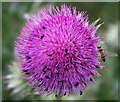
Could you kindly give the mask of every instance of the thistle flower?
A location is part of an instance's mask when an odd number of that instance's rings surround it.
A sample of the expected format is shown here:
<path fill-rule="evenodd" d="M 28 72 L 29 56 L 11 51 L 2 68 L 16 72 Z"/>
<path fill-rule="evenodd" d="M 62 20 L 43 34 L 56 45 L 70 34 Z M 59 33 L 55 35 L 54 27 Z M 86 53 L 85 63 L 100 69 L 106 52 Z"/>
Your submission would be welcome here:
<path fill-rule="evenodd" d="M 88 20 L 88 15 L 85 16 L 86 12 L 85 11 L 81 12 L 80 11 L 76 11 L 76 7 L 68 7 L 64 4 L 65 5 L 61 5 L 61 11 L 56 5 L 56 8 L 50 6 L 48 12 L 45 8 L 40 10 L 37 15 L 33 14 L 27 21 L 16 43 L 17 54 L 20 56 L 17 58 L 19 62 L 21 62 L 20 68 L 24 76 L 24 78 L 28 80 L 30 84 L 28 85 L 33 86 L 35 90 L 37 90 L 42 93 L 46 93 L 48 95 L 52 94 L 54 90 L 55 92 L 56 90 L 56 95 L 54 96 L 58 97 L 66 95 L 70 95 L 72 91 L 74 91 L 76 95 L 78 92 L 81 96 L 83 92 L 89 85 L 89 82 L 91 85 L 91 81 L 95 81 L 93 77 L 94 76 L 100 76 L 100 75 L 96 70 L 96 68 L 103 69 L 102 60 L 101 62 L 100 54 L 98 51 L 97 46 L 99 42 L 101 39 L 100 35 L 96 37 L 94 36 L 97 32 L 97 30 L 103 23 L 96 26 L 95 25 L 100 19 L 96 20 L 95 22 L 91 23 Z"/>

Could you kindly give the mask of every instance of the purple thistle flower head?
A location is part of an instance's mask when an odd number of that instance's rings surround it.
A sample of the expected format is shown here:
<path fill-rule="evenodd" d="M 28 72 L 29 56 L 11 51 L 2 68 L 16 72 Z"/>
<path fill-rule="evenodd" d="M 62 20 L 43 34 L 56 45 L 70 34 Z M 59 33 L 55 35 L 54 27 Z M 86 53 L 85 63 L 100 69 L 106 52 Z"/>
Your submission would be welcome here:
<path fill-rule="evenodd" d="M 76 7 L 73 7 L 71 11 L 71 7 L 72 6 L 68 7 L 64 4 L 65 5 L 61 5 L 61 10 L 57 7 L 55 8 L 50 6 L 48 12 L 45 8 L 39 11 L 37 16 L 36 14 L 35 14 L 30 17 L 27 21 L 16 43 L 17 54 L 20 56 L 17 58 L 21 63 L 20 67 L 22 72 L 25 77 L 24 78 L 28 80 L 31 86 L 34 86 L 34 88 L 42 93 L 47 93 L 47 95 L 53 94 L 51 93 L 56 90 L 57 94 L 54 96 L 58 97 L 66 95 L 70 95 L 72 91 L 74 91 L 76 95 L 78 92 L 81 96 L 84 89 L 87 88 L 89 83 L 91 84 L 91 81 L 95 81 L 93 77 L 94 76 L 100 76 L 100 75 L 96 70 L 96 68 L 103 69 L 102 61 L 100 61 L 102 52 L 100 53 L 98 50 L 98 42 L 102 40 L 101 39 L 100 35 L 96 37 L 94 35 L 96 34 L 97 30 L 102 24 L 95 26 L 95 23 L 91 23 L 87 20 L 89 19 L 85 12 L 76 11 Z M 100 21 L 98 19 L 96 22 Z"/>

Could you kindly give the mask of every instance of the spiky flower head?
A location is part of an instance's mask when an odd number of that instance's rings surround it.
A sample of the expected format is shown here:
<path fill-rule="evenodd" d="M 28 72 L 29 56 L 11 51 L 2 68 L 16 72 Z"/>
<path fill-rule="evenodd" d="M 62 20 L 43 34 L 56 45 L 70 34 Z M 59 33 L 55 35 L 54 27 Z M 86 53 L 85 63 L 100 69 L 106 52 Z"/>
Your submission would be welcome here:
<path fill-rule="evenodd" d="M 57 97 L 65 95 L 70 95 L 73 90 L 74 90 L 75 94 L 80 93 L 80 96 L 86 87 L 88 87 L 88 83 L 91 83 L 91 81 L 95 81 L 93 77 L 94 76 L 100 76 L 100 74 L 95 70 L 96 68 L 103 69 L 100 54 L 97 47 L 98 43 L 101 39 L 100 35 L 96 37 L 94 36 L 97 32 L 97 30 L 102 24 L 95 26 L 95 21 L 94 23 L 90 23 L 88 20 L 88 16 L 85 11 L 81 12 L 80 11 L 76 11 L 76 7 L 68 7 L 64 4 L 65 5 L 61 5 L 61 11 L 56 5 L 56 8 L 50 6 L 48 12 L 45 8 L 40 10 L 37 15 L 33 14 L 27 21 L 16 43 L 17 54 L 19 55 L 18 59 L 21 63 L 20 67 L 22 72 L 25 77 L 24 78 L 28 80 L 30 84 L 28 85 L 34 86 L 34 88 L 42 93 L 47 93 L 47 95 L 53 94 L 51 93 L 56 90 L 56 94 L 55 96 Z M 96 22 L 97 22 L 101 19 L 99 19 Z"/>

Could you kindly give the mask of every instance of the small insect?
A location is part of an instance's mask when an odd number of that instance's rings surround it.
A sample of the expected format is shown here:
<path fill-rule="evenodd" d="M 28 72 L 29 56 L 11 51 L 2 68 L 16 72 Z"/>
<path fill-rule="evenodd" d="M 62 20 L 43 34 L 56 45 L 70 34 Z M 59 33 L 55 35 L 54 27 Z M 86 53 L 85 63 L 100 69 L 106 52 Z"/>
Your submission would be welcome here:
<path fill-rule="evenodd" d="M 105 54 L 109 55 L 110 56 L 118 56 L 118 54 L 117 53 L 113 53 L 113 52 L 107 50 L 105 53 L 101 45 L 100 45 L 97 47 L 99 52 L 100 52 L 102 61 L 105 62 L 106 58 L 105 59 Z"/>
<path fill-rule="evenodd" d="M 97 47 L 99 52 L 100 52 L 102 61 L 105 62 L 106 59 L 105 56 L 104 52 L 101 45 L 100 45 Z"/>

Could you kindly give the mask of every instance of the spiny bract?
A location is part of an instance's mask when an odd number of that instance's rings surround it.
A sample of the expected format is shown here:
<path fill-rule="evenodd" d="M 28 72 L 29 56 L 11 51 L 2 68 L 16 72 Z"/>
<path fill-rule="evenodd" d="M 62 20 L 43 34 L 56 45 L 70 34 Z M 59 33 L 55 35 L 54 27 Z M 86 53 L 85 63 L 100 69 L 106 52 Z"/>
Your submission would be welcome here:
<path fill-rule="evenodd" d="M 96 68 L 103 69 L 102 63 L 100 60 L 100 55 L 97 48 L 98 43 L 101 39 L 100 35 L 96 37 L 94 35 L 96 34 L 97 30 L 102 24 L 95 26 L 95 23 L 90 23 L 88 20 L 88 15 L 85 16 L 86 12 L 84 12 L 76 11 L 76 7 L 68 7 L 64 4 L 65 5 L 61 5 L 61 11 L 56 5 L 56 8 L 50 6 L 48 12 L 45 8 L 40 10 L 36 16 L 36 14 L 30 15 L 32 16 L 28 18 L 26 23 L 16 43 L 17 54 L 20 56 L 17 58 L 21 63 L 20 67 L 22 72 L 25 77 L 24 78 L 28 80 L 31 86 L 34 86 L 35 90 L 37 90 L 42 93 L 47 93 L 47 96 L 48 95 L 52 94 L 53 90 L 57 92 L 55 96 L 58 97 L 66 95 L 70 95 L 73 89 L 76 95 L 79 91 L 79 94 L 82 95 L 83 90 L 87 87 L 89 82 L 91 85 L 91 81 L 95 81 L 93 77 L 94 76 L 100 76 L 100 74 L 94 69 Z M 98 19 L 96 22 L 100 21 Z"/>

